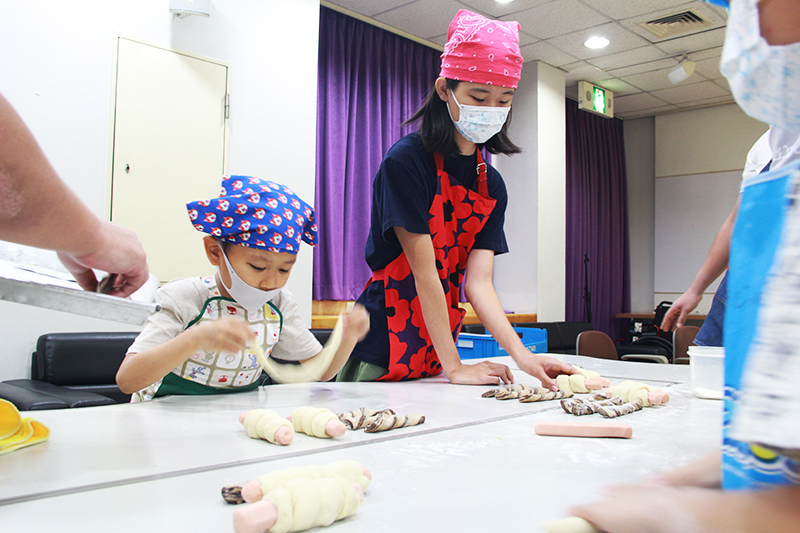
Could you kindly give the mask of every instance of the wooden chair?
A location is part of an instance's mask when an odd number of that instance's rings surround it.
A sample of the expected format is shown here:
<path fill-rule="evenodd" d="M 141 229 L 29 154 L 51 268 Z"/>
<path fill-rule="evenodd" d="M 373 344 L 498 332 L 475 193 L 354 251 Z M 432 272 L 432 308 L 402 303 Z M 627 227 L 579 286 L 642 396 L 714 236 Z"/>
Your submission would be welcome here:
<path fill-rule="evenodd" d="M 700 328 L 696 326 L 691 326 L 685 325 L 677 328 L 673 334 L 673 345 L 674 347 L 673 364 L 689 364 L 688 347 L 694 345 L 694 340 Z"/>
<path fill-rule="evenodd" d="M 584 331 L 579 334 L 576 341 L 576 354 L 592 357 L 605 359 L 618 360 L 617 350 L 613 341 L 608 335 L 603 332 L 595 330 Z"/>

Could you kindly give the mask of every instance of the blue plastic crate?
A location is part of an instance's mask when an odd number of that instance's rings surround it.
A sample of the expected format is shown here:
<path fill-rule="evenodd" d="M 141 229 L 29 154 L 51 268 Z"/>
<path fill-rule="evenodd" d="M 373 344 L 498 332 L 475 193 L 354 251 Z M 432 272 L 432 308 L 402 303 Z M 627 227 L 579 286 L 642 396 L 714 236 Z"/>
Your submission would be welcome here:
<path fill-rule="evenodd" d="M 456 344 L 461 359 L 472 359 L 505 356 L 508 354 L 491 335 L 486 335 L 465 333 L 461 333 Z M 547 352 L 547 333 L 544 329 L 521 327 L 515 327 L 514 329 L 519 335 L 524 346 L 530 351 L 534 353 L 543 353 Z"/>

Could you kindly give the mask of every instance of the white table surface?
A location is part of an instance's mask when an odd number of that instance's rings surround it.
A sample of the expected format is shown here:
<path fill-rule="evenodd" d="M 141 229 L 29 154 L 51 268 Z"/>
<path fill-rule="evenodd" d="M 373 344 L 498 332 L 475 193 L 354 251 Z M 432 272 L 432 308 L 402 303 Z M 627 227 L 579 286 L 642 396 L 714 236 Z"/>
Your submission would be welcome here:
<path fill-rule="evenodd" d="M 26 413 L 52 428 L 50 441 L 0 456 L 0 523 L 29 531 L 138 531 L 142 529 L 182 531 L 231 531 L 234 507 L 221 500 L 220 487 L 248 481 L 270 470 L 353 458 L 371 470 L 374 479 L 357 514 L 326 529 L 337 531 L 474 531 L 490 527 L 524 527 L 537 532 L 540 521 L 565 516 L 569 505 L 597 498 L 605 485 L 630 482 L 687 462 L 718 449 L 721 438 L 722 401 L 696 399 L 691 392 L 688 366 L 625 362 L 557 355 L 553 356 L 592 369 L 615 382 L 628 378 L 653 384 L 670 393 L 671 403 L 618 418 L 633 427 L 633 439 L 590 439 L 536 436 L 532 427 L 538 420 L 575 420 L 555 402 L 524 403 L 480 398 L 488 386 L 449 386 L 443 378 L 397 383 L 323 383 L 269 386 L 254 392 L 221 396 L 169 397 L 146 403 Z M 241 412 L 255 408 L 270 408 L 285 416 L 303 404 L 343 412 L 362 407 L 377 409 L 391 407 L 401 414 L 425 414 L 423 425 L 374 434 L 351 430 L 339 439 L 317 439 L 298 433 L 288 447 L 249 438 L 237 418 Z M 535 387 L 539 381 L 515 369 L 515 380 Z M 514 367 L 510 357 L 491 359 Z M 580 420 L 601 422 L 594 414 Z"/>

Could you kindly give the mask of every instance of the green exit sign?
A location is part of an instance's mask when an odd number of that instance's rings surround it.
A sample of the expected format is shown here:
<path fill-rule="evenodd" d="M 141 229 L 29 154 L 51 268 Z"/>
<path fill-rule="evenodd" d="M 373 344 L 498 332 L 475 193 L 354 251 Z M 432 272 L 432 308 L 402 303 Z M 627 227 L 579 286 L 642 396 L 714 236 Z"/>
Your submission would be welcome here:
<path fill-rule="evenodd" d="M 578 99 L 579 108 L 591 112 L 610 118 L 613 118 L 613 92 L 587 82 L 580 81 L 579 84 L 579 101 Z"/>

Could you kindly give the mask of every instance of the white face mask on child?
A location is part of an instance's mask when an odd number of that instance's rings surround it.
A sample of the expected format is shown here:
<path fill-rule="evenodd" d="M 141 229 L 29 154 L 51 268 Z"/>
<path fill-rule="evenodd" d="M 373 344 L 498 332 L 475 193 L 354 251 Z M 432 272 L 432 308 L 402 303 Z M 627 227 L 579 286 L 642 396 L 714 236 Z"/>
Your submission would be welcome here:
<path fill-rule="evenodd" d="M 751 117 L 781 129 L 793 131 L 800 130 L 800 85 L 797 80 L 800 63 L 800 43 L 785 45 L 770 45 L 760 35 L 759 17 L 757 1 L 736 1 L 731 7 L 725 45 L 721 61 L 720 69 L 727 79 L 732 93 L 739 106 Z"/>
<path fill-rule="evenodd" d="M 458 102 L 453 91 L 451 92 L 454 101 L 459 108 L 459 121 L 454 121 L 448 104 L 447 107 L 448 112 L 458 132 L 467 140 L 476 144 L 483 144 L 500 131 L 506 120 L 511 107 L 475 106 L 463 105 Z"/>
<path fill-rule="evenodd" d="M 270 300 L 280 292 L 281 288 L 265 291 L 252 286 L 241 280 L 231 265 L 221 245 L 220 247 L 231 281 L 231 287 L 225 286 L 228 292 L 233 299 L 250 313 L 255 313 L 262 308 Z M 218 272 L 220 272 L 220 281 L 225 284 L 218 265 Z"/>

